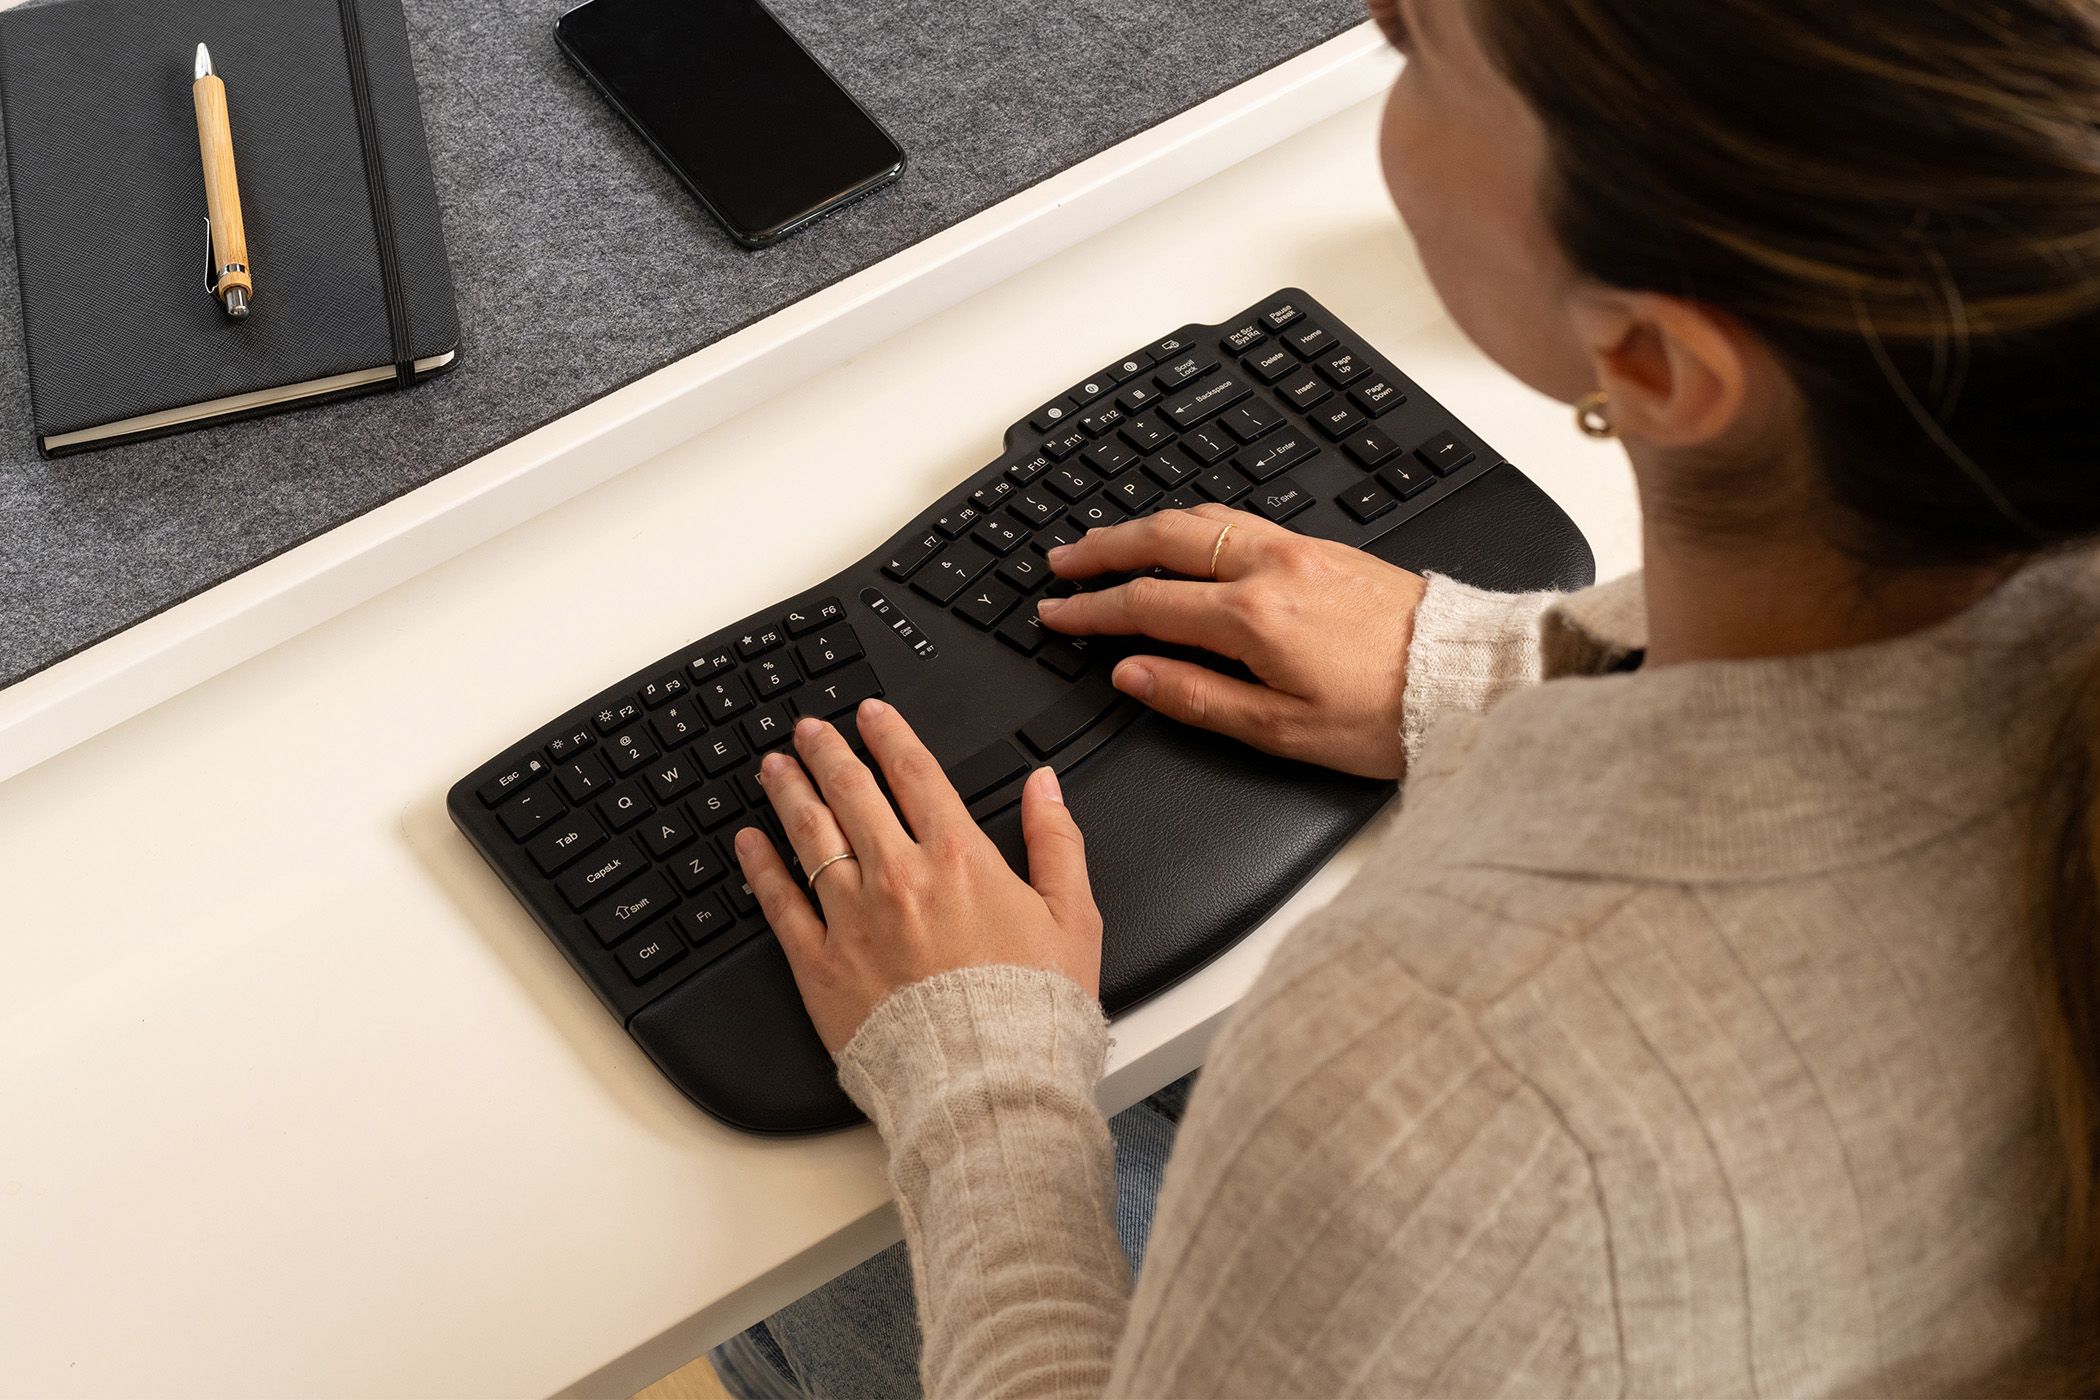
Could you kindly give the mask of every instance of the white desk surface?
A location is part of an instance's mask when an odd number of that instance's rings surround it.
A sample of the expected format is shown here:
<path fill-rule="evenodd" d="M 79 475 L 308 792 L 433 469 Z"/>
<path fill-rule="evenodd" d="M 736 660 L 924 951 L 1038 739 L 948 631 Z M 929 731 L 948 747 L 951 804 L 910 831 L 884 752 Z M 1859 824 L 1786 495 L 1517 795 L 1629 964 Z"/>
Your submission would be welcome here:
<path fill-rule="evenodd" d="M 1006 423 L 1094 366 L 1187 321 L 1219 319 L 1284 284 L 1303 284 L 1503 449 L 1564 505 L 1593 542 L 1605 577 L 1634 566 L 1638 547 L 1631 483 L 1620 454 L 1578 438 L 1565 409 L 1522 390 L 1481 359 L 1441 315 L 1386 203 L 1373 156 L 1376 104 L 1361 104 L 957 306 L 869 352 L 0 785 L 0 1392 L 28 1395 L 624 1395 L 895 1237 L 875 1141 L 867 1129 L 813 1140 L 761 1141 L 717 1126 L 671 1091 L 447 822 L 441 799 L 450 781 L 582 693 L 867 552 L 894 526 L 995 455 Z M 1190 1068 L 1271 947 L 1362 858 L 1360 842 L 1257 934 L 1197 977 L 1119 1022 L 1107 1106 L 1125 1105 Z"/>

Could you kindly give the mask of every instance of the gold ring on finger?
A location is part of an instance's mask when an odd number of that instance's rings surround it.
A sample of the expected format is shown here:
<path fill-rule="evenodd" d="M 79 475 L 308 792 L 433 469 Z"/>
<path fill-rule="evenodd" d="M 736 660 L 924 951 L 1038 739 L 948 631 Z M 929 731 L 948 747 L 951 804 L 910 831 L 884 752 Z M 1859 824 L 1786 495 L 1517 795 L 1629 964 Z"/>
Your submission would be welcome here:
<path fill-rule="evenodd" d="M 858 859 L 850 850 L 830 856 L 815 866 L 806 877 L 806 882 L 809 888 L 814 891 L 817 879 L 822 873 L 833 865 L 843 861 Z"/>
<path fill-rule="evenodd" d="M 1221 530 L 1215 542 L 1210 561 L 1209 574 L 1211 581 L 1217 581 L 1219 560 L 1228 538 L 1235 527 L 1231 524 L 1227 524 Z"/>

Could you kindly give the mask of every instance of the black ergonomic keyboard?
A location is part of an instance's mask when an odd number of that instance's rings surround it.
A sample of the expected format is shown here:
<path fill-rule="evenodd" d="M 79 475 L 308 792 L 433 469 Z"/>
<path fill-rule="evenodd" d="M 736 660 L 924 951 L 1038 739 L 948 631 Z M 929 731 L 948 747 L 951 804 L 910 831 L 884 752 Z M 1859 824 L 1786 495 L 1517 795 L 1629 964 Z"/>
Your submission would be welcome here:
<path fill-rule="evenodd" d="M 1144 512 L 1217 500 L 1420 569 L 1506 590 L 1579 587 L 1593 579 L 1593 556 L 1578 530 L 1536 486 L 1330 312 L 1293 288 L 1217 325 L 1188 325 L 1105 366 L 1013 425 L 1002 455 L 862 560 L 765 611 L 708 633 L 564 711 L 459 781 L 447 798 L 454 821 L 605 1004 L 674 1084 L 703 1109 L 744 1130 L 785 1133 L 845 1126 L 858 1118 L 802 1009 L 785 958 L 736 868 L 729 838 L 747 823 L 780 833 L 755 777 L 758 760 L 805 714 L 837 721 L 854 742 L 853 706 L 884 695 L 908 716 L 1009 860 L 1022 863 L 1017 794 L 1032 765 L 1053 764 L 1084 832 L 1105 928 L 1102 1001 L 1112 1015 L 1166 988 L 1230 946 L 1290 895 L 1393 794 L 1394 787 L 1273 758 L 1145 712 L 1110 687 L 1107 669 L 1137 642 L 1058 638 L 1034 620 L 1034 599 L 1061 590 L 1043 560 L 1047 548 Z"/>

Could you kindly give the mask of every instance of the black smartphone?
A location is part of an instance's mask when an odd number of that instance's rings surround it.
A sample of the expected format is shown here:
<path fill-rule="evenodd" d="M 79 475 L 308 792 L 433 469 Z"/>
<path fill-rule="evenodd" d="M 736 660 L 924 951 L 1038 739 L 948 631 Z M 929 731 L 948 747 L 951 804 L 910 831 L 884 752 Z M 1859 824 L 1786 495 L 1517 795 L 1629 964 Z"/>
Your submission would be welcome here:
<path fill-rule="evenodd" d="M 757 0 L 589 0 L 559 17 L 555 34 L 562 50 L 733 237 L 746 246 L 761 247 L 776 241 L 831 210 L 897 179 L 906 164 L 902 148 Z"/>

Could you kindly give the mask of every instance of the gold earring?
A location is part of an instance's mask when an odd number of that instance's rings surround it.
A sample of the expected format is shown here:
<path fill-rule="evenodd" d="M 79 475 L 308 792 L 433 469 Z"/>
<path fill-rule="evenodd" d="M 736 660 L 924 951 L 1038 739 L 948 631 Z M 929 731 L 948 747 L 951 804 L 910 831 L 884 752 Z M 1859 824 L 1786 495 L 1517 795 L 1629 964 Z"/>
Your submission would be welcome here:
<path fill-rule="evenodd" d="M 1576 424 L 1582 433 L 1593 439 L 1611 439 L 1617 436 L 1617 430 L 1608 415 L 1610 396 L 1606 391 L 1596 390 L 1582 397 L 1575 406 Z"/>

